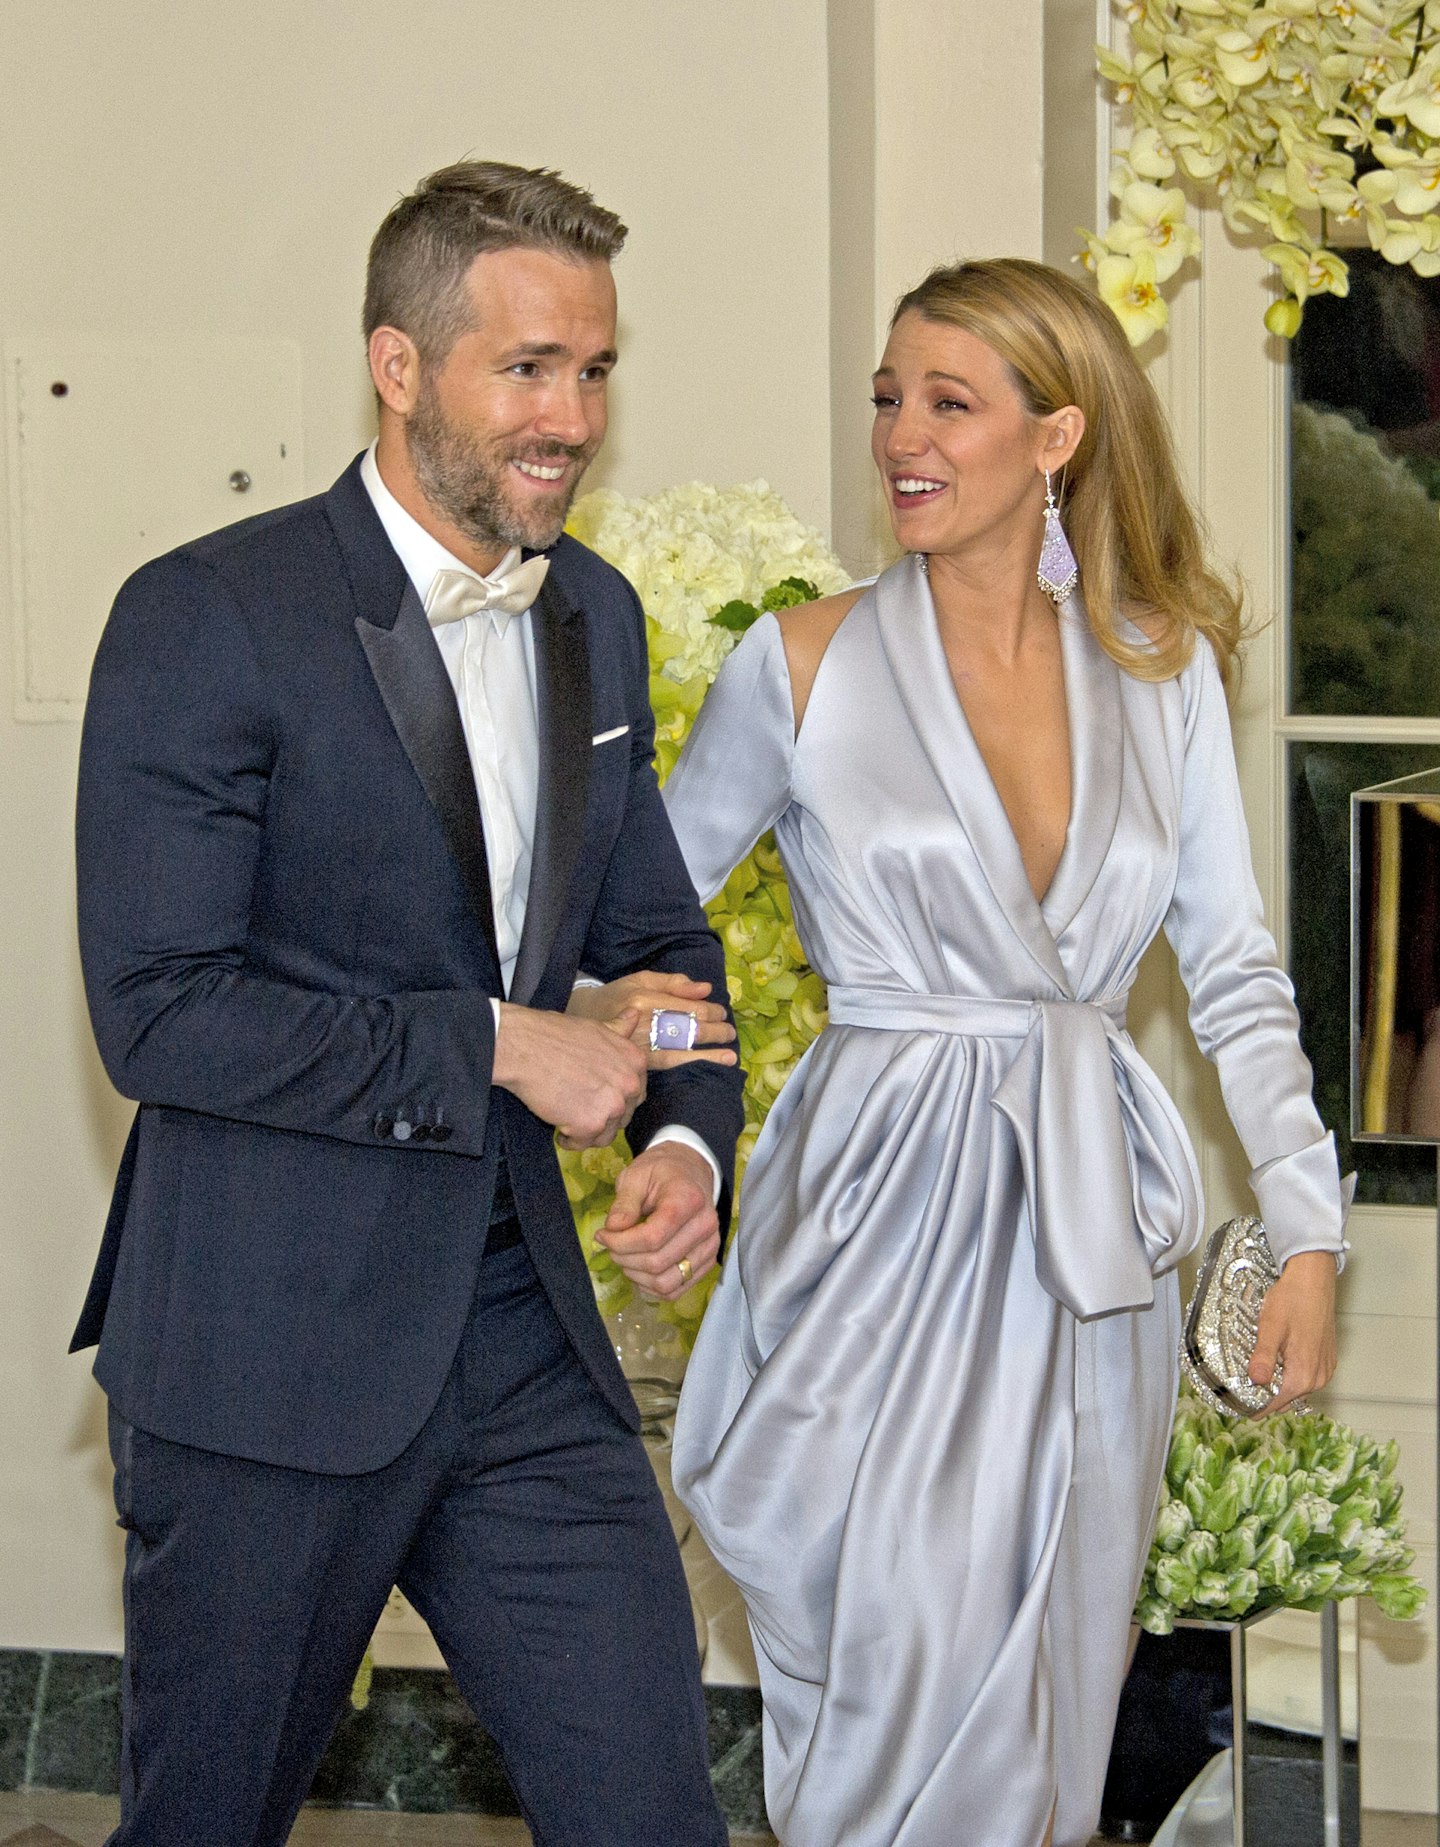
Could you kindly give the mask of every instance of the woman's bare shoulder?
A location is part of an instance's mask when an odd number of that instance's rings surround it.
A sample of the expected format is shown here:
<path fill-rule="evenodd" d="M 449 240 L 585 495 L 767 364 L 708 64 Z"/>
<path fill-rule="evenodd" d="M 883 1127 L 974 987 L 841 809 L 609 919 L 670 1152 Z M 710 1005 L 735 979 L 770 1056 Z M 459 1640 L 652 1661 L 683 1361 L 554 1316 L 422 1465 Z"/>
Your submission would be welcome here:
<path fill-rule="evenodd" d="M 792 606 L 777 613 L 790 677 L 796 730 L 798 734 L 815 677 L 830 642 L 847 614 L 865 593 L 868 585 L 863 584 L 812 602 Z"/>
<path fill-rule="evenodd" d="M 804 652 L 816 647 L 822 653 L 841 622 L 869 586 L 862 584 L 810 602 L 794 605 L 776 613 L 789 653 L 792 649 Z"/>

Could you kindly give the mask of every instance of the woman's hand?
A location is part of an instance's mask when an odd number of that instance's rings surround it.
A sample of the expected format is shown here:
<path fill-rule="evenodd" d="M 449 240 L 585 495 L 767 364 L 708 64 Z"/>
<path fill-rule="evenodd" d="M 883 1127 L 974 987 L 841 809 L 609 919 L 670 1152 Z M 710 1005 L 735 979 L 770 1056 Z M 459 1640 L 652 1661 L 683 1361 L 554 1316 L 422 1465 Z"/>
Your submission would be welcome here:
<path fill-rule="evenodd" d="M 1279 1278 L 1268 1293 L 1260 1317 L 1257 1339 L 1248 1374 L 1254 1383 L 1265 1386 L 1272 1379 L 1277 1359 L 1284 1359 L 1281 1390 L 1261 1416 L 1282 1410 L 1298 1397 L 1324 1386 L 1334 1374 L 1336 1360 L 1335 1302 L 1336 1266 L 1333 1253 L 1311 1250 L 1293 1255 L 1284 1265 Z"/>
<path fill-rule="evenodd" d="M 725 1065 L 735 1065 L 738 1054 L 728 1048 L 737 1037 L 721 1004 L 705 999 L 711 993 L 711 984 L 692 980 L 681 974 L 641 971 L 599 987 L 576 986 L 567 1005 L 567 1013 L 609 1025 L 626 1011 L 639 1015 L 631 1037 L 646 1052 L 648 1069 L 663 1070 L 698 1060 Z M 696 1049 L 654 1051 L 650 1046 L 651 1014 L 658 1009 L 693 1014 L 697 1022 Z"/>

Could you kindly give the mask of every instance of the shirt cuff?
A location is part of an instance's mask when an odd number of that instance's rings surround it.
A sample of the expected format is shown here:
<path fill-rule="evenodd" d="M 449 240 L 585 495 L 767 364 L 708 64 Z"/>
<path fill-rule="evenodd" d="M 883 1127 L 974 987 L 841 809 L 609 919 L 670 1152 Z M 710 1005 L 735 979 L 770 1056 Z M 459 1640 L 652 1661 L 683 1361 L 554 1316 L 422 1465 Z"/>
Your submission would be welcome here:
<path fill-rule="evenodd" d="M 1333 1135 L 1328 1133 L 1310 1146 L 1271 1160 L 1252 1172 L 1249 1178 L 1278 1268 L 1292 1255 L 1311 1250 L 1326 1250 L 1335 1256 L 1338 1269 L 1343 1269 L 1349 1245 L 1343 1234 L 1355 1188 L 1356 1175 L 1339 1176 Z"/>
<path fill-rule="evenodd" d="M 718 1163 L 706 1142 L 695 1132 L 681 1125 L 666 1125 L 658 1129 L 647 1144 L 647 1151 L 665 1141 L 675 1142 L 692 1149 L 702 1155 L 711 1168 L 713 1177 L 712 1192 L 712 1205 L 718 1201 L 721 1187 L 721 1171 Z"/>
<path fill-rule="evenodd" d="M 597 978 L 582 973 L 576 975 L 572 983 L 572 990 L 583 988 L 599 988 L 606 985 Z"/>
<path fill-rule="evenodd" d="M 500 1001 L 496 997 L 491 997 L 490 1002 L 492 1013 L 494 1031 L 498 1038 L 500 1028 Z"/>

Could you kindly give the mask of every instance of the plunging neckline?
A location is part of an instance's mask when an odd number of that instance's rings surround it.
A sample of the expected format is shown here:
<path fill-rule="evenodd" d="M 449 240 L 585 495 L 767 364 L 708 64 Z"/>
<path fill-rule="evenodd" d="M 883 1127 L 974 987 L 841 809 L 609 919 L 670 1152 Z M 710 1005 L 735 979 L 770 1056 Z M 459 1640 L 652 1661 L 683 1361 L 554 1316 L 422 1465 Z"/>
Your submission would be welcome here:
<path fill-rule="evenodd" d="M 953 697 L 956 713 L 978 760 L 1008 834 L 1036 909 L 1044 916 L 1071 850 L 1075 816 L 1078 770 L 1076 744 L 1076 729 L 1071 709 L 1069 676 L 1064 635 L 1063 611 L 1056 609 L 1057 640 L 1066 731 L 1066 753 L 1069 777 L 1068 802 L 1062 844 L 1043 892 L 1037 893 L 1029 875 L 1019 835 L 995 775 L 966 710 L 939 627 L 939 619 L 926 560 L 918 553 L 920 575 L 926 594 L 930 626 L 945 667 L 945 681 Z"/>
<path fill-rule="evenodd" d="M 913 553 L 882 575 L 872 591 L 882 644 L 915 734 L 972 845 L 984 876 L 1004 915 L 1037 964 L 1062 994 L 1070 989 L 1058 943 L 1093 888 L 1110 848 L 1119 812 L 1125 742 L 1118 666 L 1095 641 L 1079 596 L 1072 596 L 1058 612 L 1071 767 L 1070 811 L 1063 849 L 1043 898 L 1036 899 L 1010 819 L 972 731 L 949 671 L 928 583 Z M 946 691 L 936 692 L 942 676 Z"/>
<path fill-rule="evenodd" d="M 1064 716 L 1068 784 L 1065 822 L 1059 851 L 1056 855 L 1043 890 L 1037 892 L 1031 878 L 1019 832 L 994 770 L 970 717 L 938 625 L 938 611 L 934 611 L 932 594 L 932 612 L 936 627 L 936 638 L 946 662 L 948 682 L 955 698 L 961 720 L 966 728 L 1011 835 L 1035 903 L 1043 914 L 1070 846 L 1073 817 L 1076 770 L 1072 724 L 1070 715 L 1064 646 L 1057 629 L 1057 642 Z"/>

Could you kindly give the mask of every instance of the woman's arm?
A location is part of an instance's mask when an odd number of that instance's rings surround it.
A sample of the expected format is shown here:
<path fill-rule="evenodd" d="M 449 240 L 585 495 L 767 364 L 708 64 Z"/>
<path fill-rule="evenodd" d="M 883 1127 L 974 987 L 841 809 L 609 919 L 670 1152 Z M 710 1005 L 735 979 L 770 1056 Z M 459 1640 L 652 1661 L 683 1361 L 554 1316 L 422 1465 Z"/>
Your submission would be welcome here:
<path fill-rule="evenodd" d="M 1250 1180 L 1282 1275 L 1267 1300 L 1251 1372 L 1258 1384 L 1269 1381 L 1277 1358 L 1285 1360 L 1284 1385 L 1275 1407 L 1326 1382 L 1335 1364 L 1334 1281 L 1343 1241 L 1344 1203 L 1333 1138 L 1323 1127 L 1312 1099 L 1313 1073 L 1301 1047 L 1293 989 L 1279 962 L 1255 882 L 1224 693 L 1213 653 L 1202 640 L 1183 678 L 1186 726 L 1178 878 L 1165 926 L 1190 997 L 1189 1023 L 1202 1050 L 1217 1066 L 1228 1114 L 1251 1163 Z"/>
<path fill-rule="evenodd" d="M 795 729 L 789 678 L 779 624 L 773 615 L 765 615 L 752 627 L 722 665 L 663 792 L 667 812 L 695 887 L 704 901 L 714 897 L 731 871 L 789 806 Z"/>

